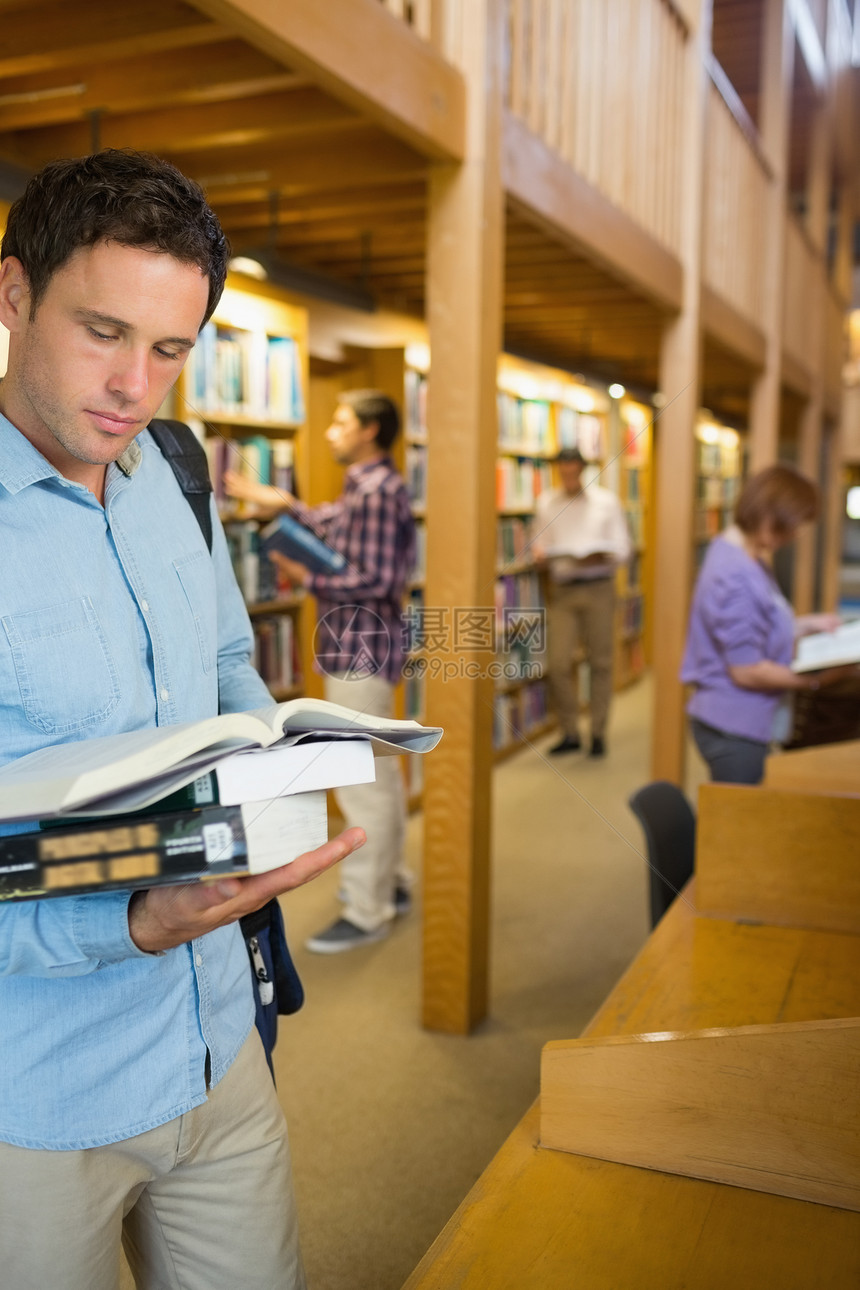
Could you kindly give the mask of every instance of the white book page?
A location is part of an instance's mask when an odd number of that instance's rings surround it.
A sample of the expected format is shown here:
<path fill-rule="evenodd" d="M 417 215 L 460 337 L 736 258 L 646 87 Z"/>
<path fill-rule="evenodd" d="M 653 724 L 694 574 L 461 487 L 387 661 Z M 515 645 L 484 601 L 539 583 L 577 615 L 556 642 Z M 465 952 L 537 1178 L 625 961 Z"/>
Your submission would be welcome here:
<path fill-rule="evenodd" d="M 207 719 L 200 722 L 152 728 L 73 743 L 49 746 L 0 768 L 0 819 L 11 820 L 48 816 L 161 774 L 204 749 L 210 754 L 253 745 L 268 734 L 250 714 L 231 714 Z M 224 739 L 229 731 L 234 737 Z"/>

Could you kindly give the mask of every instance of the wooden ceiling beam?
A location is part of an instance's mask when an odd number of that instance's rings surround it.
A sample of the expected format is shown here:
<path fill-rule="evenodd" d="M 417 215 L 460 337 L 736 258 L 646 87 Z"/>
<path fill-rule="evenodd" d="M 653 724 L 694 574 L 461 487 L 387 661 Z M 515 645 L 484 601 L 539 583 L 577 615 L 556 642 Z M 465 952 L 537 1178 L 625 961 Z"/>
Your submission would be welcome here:
<path fill-rule="evenodd" d="M 448 160 L 462 160 L 465 149 L 465 82 L 460 72 L 406 25 L 373 0 L 291 0 L 287 6 L 278 0 L 194 0 L 194 7 L 292 69 L 302 71 L 331 94 L 427 156 Z M 361 32 L 360 53 L 357 48 L 355 32 Z"/>
<path fill-rule="evenodd" d="M 327 188 L 342 191 L 352 185 L 365 189 L 369 183 L 389 184 L 400 178 L 409 183 L 425 175 L 427 162 L 408 146 L 369 127 L 353 134 L 347 151 L 337 142 L 324 137 L 320 140 L 302 141 L 274 152 L 265 148 L 221 149 L 213 152 L 184 154 L 181 150 L 165 150 L 164 155 L 201 183 L 216 206 L 221 191 L 229 192 L 232 187 L 247 194 L 249 187 L 248 175 L 257 176 L 252 182 L 259 185 L 254 198 L 276 189 L 285 198 L 311 192 L 324 192 Z"/>
<path fill-rule="evenodd" d="M 405 181 L 381 185 L 358 187 L 341 191 L 334 189 L 318 194 L 310 194 L 293 198 L 279 207 L 279 223 L 287 224 L 320 218 L 339 218 L 354 212 L 361 214 L 396 208 L 396 203 L 421 203 L 422 209 L 426 204 L 426 186 L 425 182 Z M 240 220 L 253 214 L 257 207 L 256 203 L 237 201 L 232 203 L 229 218 Z M 225 213 L 228 204 L 224 202 Z"/>
<path fill-rule="evenodd" d="M 373 201 L 349 203 L 347 197 L 333 209 L 327 210 L 321 207 L 314 210 L 298 204 L 282 204 L 278 211 L 278 227 L 288 238 L 294 228 L 331 231 L 339 226 L 371 228 L 396 222 L 405 222 L 410 226 L 425 223 L 425 202 L 423 197 L 391 196 L 387 202 Z M 271 225 L 271 214 L 268 204 L 256 203 L 224 207 L 218 214 L 225 229 L 242 229 L 251 232 Z"/>
<path fill-rule="evenodd" d="M 72 5 L 63 0 L 48 4 L 31 5 L 4 13 L 2 41 L 0 45 L 0 75 L 2 79 L 119 59 L 149 55 L 206 44 L 225 39 L 225 29 L 204 18 L 193 7 L 168 0 L 150 0 L 144 5 L 124 5 L 112 0 L 76 0 Z"/>
<path fill-rule="evenodd" d="M 72 67 L 60 85 L 56 74 L 42 74 L 7 80 L 0 93 L 0 133 L 79 120 L 93 110 L 109 110 L 113 114 L 160 109 L 170 105 L 232 100 L 304 84 L 304 79 L 286 71 L 278 63 L 237 40 L 227 40 L 204 48 L 170 51 L 155 59 L 145 61 L 138 58 L 111 61 L 106 64 Z"/>
<path fill-rule="evenodd" d="M 273 93 L 250 96 L 236 102 L 227 100 L 210 104 L 177 105 L 152 111 L 120 114 L 112 110 L 104 113 L 100 122 L 102 146 L 125 147 L 162 153 L 177 146 L 180 140 L 183 152 L 264 143 L 273 147 L 291 138 L 335 131 L 348 132 L 363 123 L 346 109 L 313 87 L 305 86 Z M 30 131 L 28 140 L 33 156 L 47 158 L 63 155 L 78 155 L 87 150 L 89 134 L 89 121 L 78 122 Z"/>

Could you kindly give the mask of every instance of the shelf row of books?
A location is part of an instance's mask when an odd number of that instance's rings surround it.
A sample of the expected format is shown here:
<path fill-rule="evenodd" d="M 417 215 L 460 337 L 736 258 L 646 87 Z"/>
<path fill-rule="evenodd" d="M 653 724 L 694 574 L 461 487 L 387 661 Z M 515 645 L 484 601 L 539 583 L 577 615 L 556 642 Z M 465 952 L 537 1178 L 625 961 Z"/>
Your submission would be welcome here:
<path fill-rule="evenodd" d="M 710 507 L 698 507 L 694 515 L 694 535 L 695 541 L 700 543 L 709 541 L 715 537 L 732 523 L 733 513 L 732 508 Z"/>
<path fill-rule="evenodd" d="M 496 653 L 494 678 L 498 689 L 506 689 L 521 683 L 539 679 L 543 676 L 546 665 L 546 642 L 543 632 L 523 633 L 524 639 L 508 638 L 501 642 L 502 647 Z"/>
<path fill-rule="evenodd" d="M 290 613 L 277 615 L 255 617 L 253 621 L 254 639 L 254 665 L 267 685 L 274 690 L 291 690 L 301 687 L 302 677 L 294 620 Z"/>
<path fill-rule="evenodd" d="M 523 736 L 528 737 L 542 728 L 548 720 L 548 689 L 546 681 L 540 680 L 523 686 L 514 692 L 497 694 L 494 699 L 493 722 L 493 744 L 497 754 L 516 747 Z"/>
<path fill-rule="evenodd" d="M 412 506 L 421 509 L 426 508 L 427 494 L 427 450 L 426 446 L 411 443 L 407 443 L 405 447 L 404 477 Z"/>
<path fill-rule="evenodd" d="M 286 335 L 269 335 L 259 329 L 247 330 L 210 321 L 202 330 L 187 362 L 184 383 L 185 396 L 192 410 L 200 414 L 236 416 L 293 424 L 303 422 L 305 414 L 305 401 L 298 344 L 294 337 Z"/>
<path fill-rule="evenodd" d="M 698 458 L 697 467 L 699 475 L 724 477 L 728 479 L 738 477 L 741 469 L 739 436 L 734 432 L 721 431 L 716 441 L 698 439 Z"/>
<path fill-rule="evenodd" d="M 556 439 L 552 420 L 550 402 L 543 400 L 523 399 L 500 390 L 497 397 L 498 415 L 498 445 L 501 450 L 527 454 L 532 453 L 543 456 L 552 455 L 556 450 Z"/>
<path fill-rule="evenodd" d="M 270 439 L 261 435 L 251 435 L 237 440 L 218 434 L 208 435 L 204 442 L 215 497 L 221 511 L 236 505 L 224 494 L 223 479 L 226 470 L 232 470 L 255 482 L 271 485 L 286 493 L 295 493 L 295 458 L 293 441 L 289 439 Z"/>
<path fill-rule="evenodd" d="M 547 400 L 523 398 L 501 390 L 498 395 L 498 447 L 501 452 L 524 456 L 551 457 L 561 448 L 578 448 L 588 461 L 604 460 L 606 453 L 606 423 L 604 418 L 593 413 L 581 412 L 568 404 L 551 402 Z"/>
<path fill-rule="evenodd" d="M 617 629 L 623 638 L 629 638 L 642 635 L 644 628 L 644 615 L 645 611 L 644 596 L 640 593 L 632 593 L 619 599 L 616 609 L 616 621 Z"/>
<path fill-rule="evenodd" d="M 523 516 L 503 516 L 497 520 L 497 567 L 503 571 L 509 566 L 524 563 L 529 563 L 532 559 L 531 544 L 533 533 L 533 520 Z"/>
<path fill-rule="evenodd" d="M 525 571 L 517 574 L 499 576 L 495 582 L 495 605 L 497 622 L 514 619 L 513 610 L 543 610 L 543 599 L 539 575 L 534 571 Z"/>
<path fill-rule="evenodd" d="M 616 580 L 619 594 L 626 594 L 641 590 L 643 573 L 643 560 L 641 552 L 634 552 L 630 559 L 618 568 Z"/>
<path fill-rule="evenodd" d="M 543 490 L 552 486 L 551 468 L 549 462 L 532 460 L 528 458 L 501 457 L 496 461 L 496 492 L 497 510 L 502 511 L 517 511 L 530 514 L 534 509 L 536 498 Z"/>
<path fill-rule="evenodd" d="M 413 368 L 407 367 L 404 374 L 404 432 L 407 442 L 424 442 L 427 438 L 427 402 L 428 382 L 425 374 Z"/>
<path fill-rule="evenodd" d="M 557 417 L 557 445 L 559 449 L 568 448 L 578 448 L 587 462 L 605 461 L 607 454 L 607 428 L 605 418 L 592 413 L 581 412 L 567 405 L 559 405 Z"/>
<path fill-rule="evenodd" d="M 258 603 L 284 600 L 294 594 L 294 589 L 285 579 L 273 562 L 266 557 L 261 557 L 259 550 L 259 529 L 256 523 L 248 521 L 233 521 L 225 524 L 224 528 L 233 569 L 245 602 L 252 607 Z"/>

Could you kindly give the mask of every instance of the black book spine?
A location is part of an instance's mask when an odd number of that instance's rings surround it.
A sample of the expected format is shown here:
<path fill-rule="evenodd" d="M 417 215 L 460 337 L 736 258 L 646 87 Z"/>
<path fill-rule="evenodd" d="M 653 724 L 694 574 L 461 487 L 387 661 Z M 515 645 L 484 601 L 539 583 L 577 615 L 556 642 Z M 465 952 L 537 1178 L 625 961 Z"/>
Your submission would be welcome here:
<path fill-rule="evenodd" d="M 146 816 L 106 817 L 97 824 L 90 822 L 0 837 L 0 902 L 123 889 L 141 889 L 157 885 L 175 884 L 248 871 L 248 853 L 240 806 L 213 806 Z"/>

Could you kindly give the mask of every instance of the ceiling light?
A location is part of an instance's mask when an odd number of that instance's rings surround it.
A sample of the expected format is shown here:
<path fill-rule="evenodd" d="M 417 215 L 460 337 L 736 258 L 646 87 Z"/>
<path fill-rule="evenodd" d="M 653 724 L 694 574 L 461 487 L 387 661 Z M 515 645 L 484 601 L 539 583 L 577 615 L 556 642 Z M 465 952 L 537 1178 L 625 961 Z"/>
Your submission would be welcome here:
<path fill-rule="evenodd" d="M 271 284 L 294 292 L 366 312 L 375 312 L 377 306 L 373 296 L 363 288 L 339 281 L 317 271 L 293 264 L 283 258 L 275 251 L 261 249 L 242 252 L 231 260 L 230 267 L 258 281 L 266 280 Z"/>

